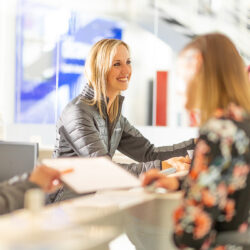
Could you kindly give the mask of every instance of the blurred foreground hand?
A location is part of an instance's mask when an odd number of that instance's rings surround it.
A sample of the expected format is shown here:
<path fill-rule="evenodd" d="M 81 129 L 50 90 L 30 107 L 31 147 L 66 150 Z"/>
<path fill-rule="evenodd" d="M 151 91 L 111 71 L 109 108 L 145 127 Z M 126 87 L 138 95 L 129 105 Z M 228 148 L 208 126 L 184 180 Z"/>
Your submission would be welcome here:
<path fill-rule="evenodd" d="M 167 160 L 162 161 L 162 170 L 172 167 L 176 168 L 177 172 L 179 171 L 188 170 L 190 169 L 191 161 L 191 160 L 188 155 L 185 157 L 174 157 Z"/>
<path fill-rule="evenodd" d="M 141 176 L 142 184 L 143 188 L 144 187 L 153 183 L 154 181 L 155 183 L 155 187 L 159 187 L 167 189 L 173 191 L 177 190 L 179 186 L 179 182 L 177 178 L 173 177 L 169 177 L 161 173 L 160 172 L 158 169 L 151 169 L 145 173 Z"/>
<path fill-rule="evenodd" d="M 30 175 L 29 180 L 30 182 L 34 183 L 39 186 L 46 192 L 50 193 L 55 191 L 61 187 L 62 185 L 60 178 L 61 173 L 59 171 L 49 167 L 45 166 L 37 166 Z"/>

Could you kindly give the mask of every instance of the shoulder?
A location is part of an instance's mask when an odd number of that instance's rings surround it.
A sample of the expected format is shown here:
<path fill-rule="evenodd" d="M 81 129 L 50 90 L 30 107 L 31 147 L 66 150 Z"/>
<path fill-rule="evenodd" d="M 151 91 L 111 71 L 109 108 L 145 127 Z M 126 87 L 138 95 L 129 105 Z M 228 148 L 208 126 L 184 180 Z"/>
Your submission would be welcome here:
<path fill-rule="evenodd" d="M 214 142 L 216 142 L 220 139 L 225 138 L 232 138 L 237 132 L 237 125 L 232 120 L 228 119 L 220 118 L 214 118 L 216 117 L 209 119 L 200 129 L 200 135 L 207 135 L 208 139 Z"/>
<path fill-rule="evenodd" d="M 218 145 L 220 151 L 224 158 L 228 158 L 227 157 L 231 158 L 232 151 L 234 151 L 237 155 L 241 155 L 246 153 L 249 149 L 250 141 L 250 129 L 249 131 L 250 121 L 247 119 L 243 119 L 237 122 L 235 119 L 222 117 L 218 118 L 214 117 L 209 120 L 201 127 L 200 132 L 200 140 L 205 141 L 208 146 Z"/>
<path fill-rule="evenodd" d="M 232 140 L 238 139 L 242 137 L 250 137 L 250 116 L 242 107 L 238 106 L 231 102 L 225 110 L 217 109 L 214 114 L 214 117 L 210 119 L 202 126 L 200 130 L 200 134 L 207 134 L 209 139 L 216 142 L 219 139 L 223 139 L 227 138 L 228 140 Z"/>
<path fill-rule="evenodd" d="M 61 116 L 62 117 L 68 116 L 73 117 L 73 116 L 77 118 L 82 116 L 84 115 L 89 116 L 93 116 L 98 113 L 98 111 L 95 105 L 90 105 L 86 102 L 82 96 L 83 95 L 78 95 L 78 96 L 68 103 L 67 105 L 64 109 Z"/>
<path fill-rule="evenodd" d="M 243 137 L 249 138 L 249 133 L 247 130 L 250 124 L 250 120 L 248 118 L 237 121 L 231 118 L 223 117 L 217 118 L 216 117 L 209 119 L 200 129 L 200 135 L 207 135 L 208 139 L 214 142 L 215 142 L 221 139 L 226 139 L 232 141 L 240 139 Z"/>

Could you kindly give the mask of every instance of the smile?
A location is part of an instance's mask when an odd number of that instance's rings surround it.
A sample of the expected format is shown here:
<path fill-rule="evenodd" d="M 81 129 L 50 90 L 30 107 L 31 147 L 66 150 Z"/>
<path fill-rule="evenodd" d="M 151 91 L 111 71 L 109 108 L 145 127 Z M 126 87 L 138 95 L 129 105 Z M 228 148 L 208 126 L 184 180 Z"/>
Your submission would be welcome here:
<path fill-rule="evenodd" d="M 127 82 L 128 80 L 128 78 L 126 77 L 122 78 L 117 78 L 118 81 Z"/>

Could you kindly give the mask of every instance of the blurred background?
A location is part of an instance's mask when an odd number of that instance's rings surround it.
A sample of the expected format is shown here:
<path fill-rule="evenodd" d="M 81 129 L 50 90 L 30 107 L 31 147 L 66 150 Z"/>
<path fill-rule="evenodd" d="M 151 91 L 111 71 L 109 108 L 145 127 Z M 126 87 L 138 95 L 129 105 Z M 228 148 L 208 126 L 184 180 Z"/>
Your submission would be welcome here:
<path fill-rule="evenodd" d="M 80 93 L 86 81 L 83 72 L 86 57 L 92 45 L 102 38 L 112 38 L 121 39 L 130 45 L 133 71 L 129 89 L 122 94 L 126 97 L 123 109 L 123 113 L 131 123 L 143 131 L 144 135 L 151 137 L 155 144 L 169 144 L 177 140 L 194 136 L 196 132 L 196 122 L 194 116 L 186 113 L 183 107 L 183 96 L 179 94 L 183 86 L 176 73 L 176 59 L 181 48 L 196 35 L 214 31 L 223 32 L 233 40 L 248 66 L 250 62 L 250 0 L 244 0 L 90 0 L 0 0 L 0 137 L 7 140 L 39 142 L 42 146 L 53 146 L 55 139 L 55 124 L 62 110 L 69 101 Z M 167 140 L 159 138 L 163 133 L 167 136 Z"/>

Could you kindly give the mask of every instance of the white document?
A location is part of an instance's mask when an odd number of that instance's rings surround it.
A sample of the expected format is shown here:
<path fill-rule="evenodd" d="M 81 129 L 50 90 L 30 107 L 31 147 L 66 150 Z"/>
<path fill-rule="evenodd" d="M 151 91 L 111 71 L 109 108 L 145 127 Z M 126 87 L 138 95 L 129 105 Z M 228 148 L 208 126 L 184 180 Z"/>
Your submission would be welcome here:
<path fill-rule="evenodd" d="M 121 189 L 126 188 L 137 187 L 141 185 L 139 179 L 132 175 L 121 167 L 105 157 L 98 157 L 96 158 L 67 158 L 49 159 L 45 159 L 41 162 L 48 166 L 56 169 L 65 174 L 62 174 L 61 179 L 62 181 L 77 193 L 81 194 L 105 189 Z M 69 171 L 72 169 L 74 171 Z"/>

